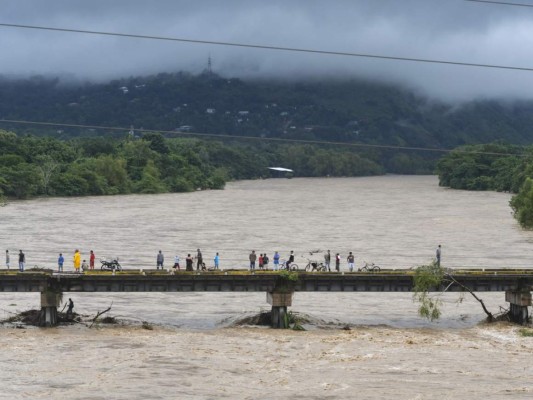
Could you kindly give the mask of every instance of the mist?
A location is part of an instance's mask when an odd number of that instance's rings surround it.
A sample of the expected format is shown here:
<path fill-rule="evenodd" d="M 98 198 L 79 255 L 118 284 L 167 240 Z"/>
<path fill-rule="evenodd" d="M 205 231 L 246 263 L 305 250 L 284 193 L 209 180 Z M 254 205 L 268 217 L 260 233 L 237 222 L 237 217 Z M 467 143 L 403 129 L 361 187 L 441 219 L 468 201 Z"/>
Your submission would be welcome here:
<path fill-rule="evenodd" d="M 354 53 L 533 68 L 533 57 L 528 50 L 533 48 L 533 8 L 486 4 L 457 0 L 440 1 L 434 0 L 337 0 L 329 2 L 313 0 L 281 1 L 229 0 L 223 1 L 159 0 L 155 2 L 136 0 L 125 1 L 35 0 L 7 0 L 2 2 L 3 10 L 0 23 L 30 25 L 224 42 Z M 0 45 L 3 50 L 0 76 L 67 76 L 71 80 L 102 82 L 115 78 L 178 71 L 198 73 L 205 69 L 210 56 L 213 71 L 222 76 L 246 79 L 268 78 L 285 79 L 368 79 L 402 85 L 431 98 L 453 102 L 477 99 L 532 99 L 533 72 L 434 64 L 200 44 L 5 27 L 0 27 Z"/>

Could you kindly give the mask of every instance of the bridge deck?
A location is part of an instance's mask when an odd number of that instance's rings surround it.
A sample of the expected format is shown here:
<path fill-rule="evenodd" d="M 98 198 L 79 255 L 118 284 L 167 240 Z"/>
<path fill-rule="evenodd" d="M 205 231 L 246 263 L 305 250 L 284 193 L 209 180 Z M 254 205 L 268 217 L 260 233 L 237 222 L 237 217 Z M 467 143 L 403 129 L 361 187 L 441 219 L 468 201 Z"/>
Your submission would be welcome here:
<path fill-rule="evenodd" d="M 223 292 L 230 291 L 241 292 L 272 291 L 280 282 L 280 274 L 272 271 L 257 271 L 253 273 L 242 270 L 235 270 L 218 272 L 188 272 L 182 271 L 175 273 L 158 270 L 126 270 L 114 275 L 109 272 L 93 271 L 81 274 L 28 271 L 23 273 L 0 271 L 0 292 L 41 292 L 51 287 L 64 292 L 184 292 L 188 291 Z M 298 292 L 336 291 L 357 292 L 410 292 L 413 287 L 414 270 L 383 270 L 377 273 L 348 272 L 340 273 L 317 273 L 299 272 L 293 289 Z M 531 289 L 533 285 L 533 269 L 506 269 L 504 270 L 453 270 L 453 276 L 471 290 L 480 292 L 491 291 L 502 291 L 520 288 Z M 447 289 L 450 291 L 461 291 L 462 288 L 454 284 Z M 445 288 L 433 288 L 438 292 Z"/>

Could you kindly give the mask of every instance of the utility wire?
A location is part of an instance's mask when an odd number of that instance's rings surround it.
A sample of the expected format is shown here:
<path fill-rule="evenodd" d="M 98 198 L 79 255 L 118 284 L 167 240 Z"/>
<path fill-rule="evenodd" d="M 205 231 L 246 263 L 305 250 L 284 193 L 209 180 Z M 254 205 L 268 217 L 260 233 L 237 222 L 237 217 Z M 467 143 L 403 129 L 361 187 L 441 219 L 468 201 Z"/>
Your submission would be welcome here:
<path fill-rule="evenodd" d="M 510 6 L 527 7 L 533 8 L 533 4 L 515 3 L 499 1 L 479 0 L 463 0 L 468 2 L 485 3 L 497 5 L 506 5 Z"/>
<path fill-rule="evenodd" d="M 275 142 L 282 143 L 322 145 L 327 145 L 382 149 L 431 152 L 442 153 L 452 153 L 450 152 L 499 156 L 507 156 L 528 157 L 528 154 L 521 153 L 517 154 L 507 153 L 476 151 L 472 151 L 457 149 L 433 148 L 371 144 L 329 141 L 313 140 L 283 138 L 235 135 L 227 134 L 215 134 L 195 132 L 182 132 L 171 130 L 146 129 L 142 128 L 133 130 L 142 133 L 164 133 L 207 138 L 218 138 Z M 113 131 L 121 131 L 123 132 L 132 130 L 131 128 L 92 125 L 70 124 L 21 120 L 0 119 L 0 123 L 63 127 L 93 129 Z"/>
<path fill-rule="evenodd" d="M 123 33 L 85 30 L 64 28 L 15 24 L 0 23 L 0 27 L 29 29 L 77 33 L 96 35 L 115 36 L 133 38 L 168 41 L 199 44 L 207 44 L 211 45 L 261 49 L 292 52 L 306 53 L 366 58 L 412 62 L 427 63 L 450 65 L 470 67 L 512 70 L 533 72 L 533 68 L 491 64 L 476 63 L 407 57 L 401 57 L 372 54 L 330 51 L 324 50 L 286 47 L 239 43 L 179 38 L 148 35 L 143 35 Z"/>

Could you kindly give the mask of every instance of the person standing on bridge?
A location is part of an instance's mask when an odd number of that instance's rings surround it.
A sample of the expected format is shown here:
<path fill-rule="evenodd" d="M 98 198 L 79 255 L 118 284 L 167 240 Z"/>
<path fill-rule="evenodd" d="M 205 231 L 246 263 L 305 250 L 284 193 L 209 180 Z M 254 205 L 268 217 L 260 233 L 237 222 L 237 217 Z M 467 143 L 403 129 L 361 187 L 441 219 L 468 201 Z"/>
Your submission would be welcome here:
<path fill-rule="evenodd" d="M 330 267 L 331 259 L 331 255 L 330 250 L 327 250 L 327 252 L 324 256 L 325 264 L 325 268 L 328 270 L 326 271 L 331 271 Z"/>
<path fill-rule="evenodd" d="M 436 265 L 440 267 L 441 259 L 441 245 L 439 244 L 436 250 Z"/>
<path fill-rule="evenodd" d="M 174 259 L 174 264 L 173 268 L 176 269 L 176 267 L 179 271 L 180 269 L 180 260 L 179 255 L 176 255 Z"/>
<path fill-rule="evenodd" d="M 63 257 L 62 253 L 59 253 L 58 262 L 58 272 L 63 272 L 64 257 Z"/>
<path fill-rule="evenodd" d="M 219 262 L 220 260 L 219 253 L 217 252 L 214 258 L 214 266 L 215 270 L 218 270 L 219 268 Z"/>
<path fill-rule="evenodd" d="M 22 250 L 19 250 L 19 270 L 20 272 L 24 272 L 25 260 L 25 255 Z"/>
<path fill-rule="evenodd" d="M 351 251 L 349 254 L 347 258 L 348 265 L 350 273 L 351 272 L 353 272 L 354 266 L 354 256 Z"/>
<path fill-rule="evenodd" d="M 335 268 L 337 272 L 340 272 L 340 254 L 338 253 L 336 253 L 335 260 Z"/>
<path fill-rule="evenodd" d="M 189 253 L 186 258 L 186 271 L 193 271 L 193 259 L 190 253 Z"/>
<path fill-rule="evenodd" d="M 257 254 L 256 256 L 255 250 L 252 250 L 251 254 L 249 255 L 250 267 L 250 271 L 255 270 L 255 265 L 257 258 Z"/>
<path fill-rule="evenodd" d="M 269 259 L 266 253 L 264 253 L 263 256 L 263 265 L 265 270 L 268 270 L 268 267 Z"/>
<path fill-rule="evenodd" d="M 276 251 L 273 257 L 273 262 L 274 268 L 273 266 L 274 271 L 278 271 L 279 265 L 280 256 L 278 252 L 279 251 Z"/>
<path fill-rule="evenodd" d="M 203 257 L 200 249 L 198 247 L 197 252 L 197 257 L 196 255 L 197 261 L 197 270 L 203 269 Z"/>
<path fill-rule="evenodd" d="M 90 270 L 94 270 L 95 259 L 95 255 L 93 251 L 94 250 L 90 250 L 90 255 L 89 266 Z"/>
<path fill-rule="evenodd" d="M 10 259 L 9 250 L 6 250 L 6 266 L 9 271 L 10 268 Z"/>
<path fill-rule="evenodd" d="M 156 262 L 156 266 L 158 270 L 159 268 L 160 266 L 162 270 L 163 268 L 164 260 L 164 256 L 161 250 L 160 249 L 157 255 Z"/>
<path fill-rule="evenodd" d="M 78 249 L 76 249 L 74 254 L 73 261 L 75 272 L 80 272 L 81 260 L 81 255 Z"/>

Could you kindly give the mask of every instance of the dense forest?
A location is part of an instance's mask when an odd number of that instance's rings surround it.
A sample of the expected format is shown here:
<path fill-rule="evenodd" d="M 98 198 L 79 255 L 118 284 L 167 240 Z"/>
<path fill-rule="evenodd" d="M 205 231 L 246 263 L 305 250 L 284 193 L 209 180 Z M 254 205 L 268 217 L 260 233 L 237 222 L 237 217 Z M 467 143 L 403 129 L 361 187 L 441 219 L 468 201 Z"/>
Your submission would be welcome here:
<path fill-rule="evenodd" d="M 437 172 L 439 176 L 439 185 L 456 189 L 475 190 L 489 190 L 510 192 L 515 194 L 510 203 L 514 211 L 514 216 L 524 228 L 533 228 L 533 146 L 520 146 L 501 143 L 465 146 L 459 148 L 442 158 L 437 165 Z"/>
<path fill-rule="evenodd" d="M 124 138 L 90 137 L 61 140 L 56 138 L 17 134 L 0 130 L 0 197 L 28 198 L 41 195 L 64 196 L 95 195 L 138 193 L 182 192 L 207 189 L 222 189 L 228 180 L 266 178 L 272 175 L 279 176 L 279 172 L 271 172 L 268 167 L 280 163 L 295 169 L 298 176 L 353 176 L 382 174 L 385 170 L 373 160 L 359 155 L 350 149 L 330 149 L 307 145 L 275 145 L 236 143 L 223 143 L 218 141 L 176 138 L 168 139 L 157 133 L 147 133 L 139 138 L 126 134 Z"/>
<path fill-rule="evenodd" d="M 505 138 L 509 143 L 528 144 L 533 140 L 533 102 L 502 103 L 495 101 L 473 101 L 459 106 L 432 101 L 397 86 L 353 80 L 318 80 L 299 81 L 262 80 L 248 81 L 224 78 L 211 73 L 192 75 L 184 73 L 165 73 L 152 76 L 134 77 L 103 83 L 69 83 L 61 80 L 41 77 L 19 80 L 0 78 L 0 119 L 37 121 L 130 128 L 172 132 L 195 132 L 256 137 L 336 141 L 383 145 L 446 148 L 467 144 L 486 143 Z M 37 126 L 2 123 L 2 128 L 21 134 L 51 135 L 62 138 L 100 134 L 120 134 L 113 131 L 103 132 L 91 128 L 81 129 Z"/>

